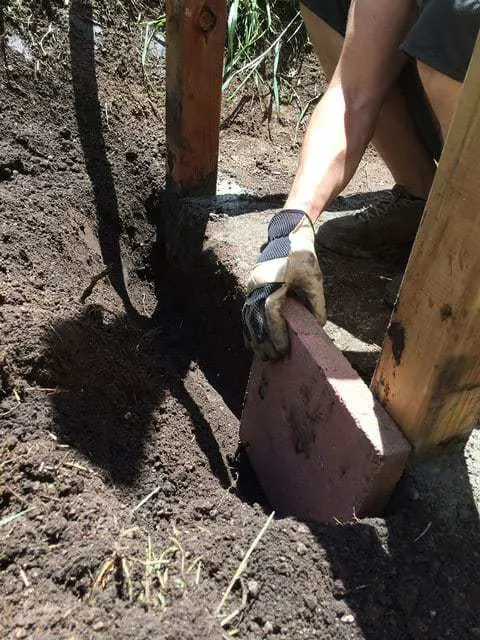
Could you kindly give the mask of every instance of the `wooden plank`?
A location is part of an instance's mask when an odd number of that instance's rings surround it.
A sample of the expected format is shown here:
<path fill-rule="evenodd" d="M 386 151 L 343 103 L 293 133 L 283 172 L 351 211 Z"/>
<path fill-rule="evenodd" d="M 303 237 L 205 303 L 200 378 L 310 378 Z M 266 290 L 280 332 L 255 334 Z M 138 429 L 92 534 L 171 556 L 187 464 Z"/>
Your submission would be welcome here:
<path fill-rule="evenodd" d="M 166 106 L 168 167 L 167 184 L 169 190 L 181 196 L 204 195 L 214 195 L 216 191 L 222 75 L 226 25 L 226 0 L 167 0 L 167 76 L 166 80 L 167 90 Z"/>
<path fill-rule="evenodd" d="M 480 39 L 477 43 L 454 117 L 402 285 L 398 303 L 391 320 L 381 358 L 372 381 L 372 389 L 405 434 L 419 450 L 469 433 L 480 417 Z"/>

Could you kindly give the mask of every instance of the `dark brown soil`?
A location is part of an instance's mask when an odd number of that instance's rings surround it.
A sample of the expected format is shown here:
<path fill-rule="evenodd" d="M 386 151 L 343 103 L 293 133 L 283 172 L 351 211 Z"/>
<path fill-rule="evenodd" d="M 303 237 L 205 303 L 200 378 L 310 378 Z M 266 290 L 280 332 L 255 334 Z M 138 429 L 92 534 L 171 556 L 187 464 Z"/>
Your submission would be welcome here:
<path fill-rule="evenodd" d="M 229 583 L 270 512 L 238 448 L 238 423 L 211 382 L 222 383 L 222 371 L 201 371 L 198 355 L 205 346 L 165 290 L 153 208 L 164 183 L 163 60 L 150 65 L 147 83 L 140 64 L 141 28 L 135 21 L 139 11 L 151 16 L 157 3 L 140 0 L 90 2 L 10 2 L 9 6 L 33 8 L 31 49 L 39 67 L 4 43 L 0 84 L 0 634 L 4 638 L 248 638 L 457 639 L 480 638 L 479 528 L 474 506 L 458 513 L 456 527 L 446 527 L 411 481 L 405 482 L 387 518 L 334 526 L 314 526 L 288 519 L 273 520 L 221 610 L 217 610 Z M 253 190 L 281 194 L 294 168 L 297 145 L 292 139 L 297 111 L 285 108 L 285 121 L 268 127 L 248 101 L 236 120 L 224 120 L 221 160 L 224 171 Z M 29 37 L 5 6 L 3 12 L 7 35 Z M 313 61 L 305 69 L 305 99 L 316 93 Z M 110 273 L 85 294 L 86 288 L 108 265 Z M 468 477 L 457 479 L 468 494 Z M 225 104 L 227 117 L 234 106 Z"/>

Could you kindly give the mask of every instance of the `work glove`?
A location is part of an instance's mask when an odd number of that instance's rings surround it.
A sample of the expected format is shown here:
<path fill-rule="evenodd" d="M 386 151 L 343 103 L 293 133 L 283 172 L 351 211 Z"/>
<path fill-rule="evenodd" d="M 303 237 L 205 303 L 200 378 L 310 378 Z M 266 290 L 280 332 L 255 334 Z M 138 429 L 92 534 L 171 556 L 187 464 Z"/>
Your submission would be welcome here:
<path fill-rule="evenodd" d="M 304 212 L 299 210 L 284 210 L 277 213 L 269 223 L 267 242 L 263 247 L 247 284 L 247 297 L 242 312 L 243 329 L 246 346 L 265 359 L 275 360 L 286 354 L 289 349 L 289 342 L 287 326 L 282 313 L 283 305 L 287 294 L 294 294 L 301 302 L 307 306 L 322 326 L 326 323 L 326 311 L 322 275 L 314 247 L 315 234 L 313 224 Z"/>

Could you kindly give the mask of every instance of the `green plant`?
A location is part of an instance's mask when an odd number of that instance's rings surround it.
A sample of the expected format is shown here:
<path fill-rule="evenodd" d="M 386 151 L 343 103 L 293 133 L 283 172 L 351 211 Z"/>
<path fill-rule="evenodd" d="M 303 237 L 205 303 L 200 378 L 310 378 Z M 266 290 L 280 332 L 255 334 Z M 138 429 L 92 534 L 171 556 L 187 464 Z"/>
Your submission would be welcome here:
<path fill-rule="evenodd" d="M 273 96 L 275 107 L 279 109 L 282 84 L 295 74 L 306 40 L 306 36 L 296 0 L 230 0 L 228 9 L 227 38 L 223 86 L 224 92 L 232 88 L 230 97 L 234 98 L 248 82 L 254 82 L 257 87 L 268 87 Z"/>
<path fill-rule="evenodd" d="M 282 89 L 296 73 L 300 64 L 307 39 L 302 20 L 297 8 L 297 0 L 228 0 L 227 7 L 228 14 L 223 81 L 223 91 L 233 100 L 245 87 L 252 84 L 259 89 L 263 88 L 270 91 L 277 111 L 280 105 Z M 156 35 L 163 32 L 165 28 L 165 15 L 158 19 L 142 23 L 144 30 L 142 57 L 142 63 L 145 69 L 150 46 Z"/>
<path fill-rule="evenodd" d="M 159 34 L 164 34 L 166 23 L 166 16 L 163 15 L 156 19 L 143 22 L 141 24 L 144 28 L 144 33 L 141 59 L 144 72 L 146 74 L 147 61 L 149 50 L 153 40 Z"/>

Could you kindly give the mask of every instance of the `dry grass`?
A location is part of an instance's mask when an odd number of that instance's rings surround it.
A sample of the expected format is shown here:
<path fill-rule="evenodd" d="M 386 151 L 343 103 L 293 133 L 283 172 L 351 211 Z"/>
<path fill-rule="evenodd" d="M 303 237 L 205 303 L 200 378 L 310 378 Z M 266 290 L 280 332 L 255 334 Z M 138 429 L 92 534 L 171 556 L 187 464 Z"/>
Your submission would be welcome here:
<path fill-rule="evenodd" d="M 201 583 L 202 557 L 193 557 L 185 549 L 176 535 L 170 537 L 167 545 L 163 548 L 155 549 L 152 543 L 150 535 L 148 535 L 145 550 L 143 557 L 128 554 L 118 549 L 105 561 L 94 580 L 90 594 L 91 599 L 95 597 L 96 592 L 114 583 L 120 597 L 129 601 L 135 600 L 148 609 L 164 609 L 175 600 L 184 596 Z"/>
<path fill-rule="evenodd" d="M 0 0 L 0 39 L 2 46 L 4 58 L 6 58 L 5 37 L 13 35 L 20 37 L 26 59 L 33 65 L 36 76 L 40 74 L 42 67 L 48 66 L 49 60 L 53 57 L 63 56 L 66 36 L 68 31 L 68 7 L 72 5 L 73 0 L 68 5 L 62 0 L 48 0 L 44 2 L 37 0 Z M 152 20 L 153 14 L 152 9 L 146 10 L 145 3 L 141 0 L 100 0 L 92 2 L 93 18 L 93 23 L 104 26 L 118 24 L 119 20 L 126 26 L 132 29 L 137 29 L 145 20 Z M 163 12 L 164 2 L 159 2 L 154 12 Z M 10 34 L 5 33 L 5 25 L 9 26 Z"/>
<path fill-rule="evenodd" d="M 118 597 L 131 602 L 137 602 L 146 609 L 161 615 L 172 603 L 181 598 L 187 598 L 203 581 L 202 566 L 202 557 L 193 555 L 186 549 L 178 530 L 174 527 L 173 532 L 165 546 L 156 549 L 152 543 L 150 534 L 146 535 L 143 557 L 121 549 L 121 539 L 116 551 L 102 564 L 94 580 L 88 598 L 94 599 L 99 590 L 115 587 Z M 251 557 L 271 524 L 275 514 L 272 513 L 256 536 L 237 567 L 212 615 L 221 629 L 225 638 L 235 637 L 238 632 L 236 626 L 247 605 L 248 591 L 242 578 Z M 241 599 L 234 604 L 231 592 L 238 583 L 241 587 Z M 134 532 L 140 532 L 139 527 L 123 532 L 121 537 L 130 536 Z"/>
<path fill-rule="evenodd" d="M 7 0 L 4 7 L 0 9 L 2 22 L 4 26 L 4 38 L 7 37 L 5 23 L 14 28 L 11 34 L 19 38 L 18 44 L 23 50 L 25 59 L 33 65 L 35 76 L 39 75 L 43 63 L 50 57 L 61 34 L 59 26 L 55 21 L 55 10 L 51 8 L 49 4 L 45 5 L 34 0 Z M 6 61 L 5 39 L 3 45 L 4 56 Z"/>
<path fill-rule="evenodd" d="M 225 606 L 233 589 L 237 582 L 241 580 L 242 575 L 247 567 L 249 559 L 269 527 L 276 513 L 272 512 L 243 557 L 224 593 L 215 611 L 215 616 L 219 619 L 221 627 L 229 627 L 236 618 L 241 614 L 247 603 L 247 593 L 242 583 L 242 600 L 241 604 L 228 614 L 222 614 L 222 610 Z M 229 632 L 230 636 L 236 635 L 236 629 L 232 628 Z"/>

